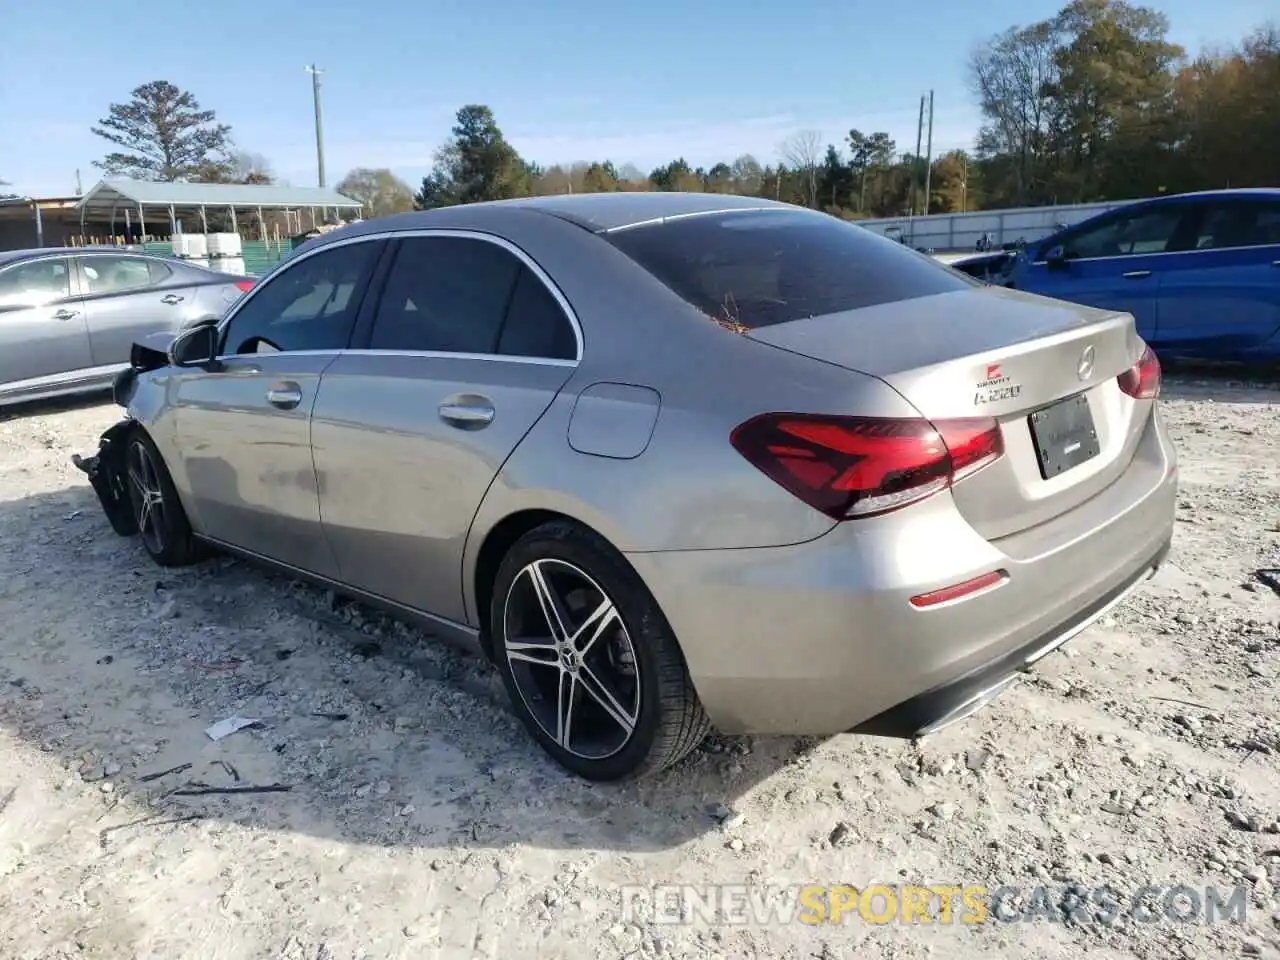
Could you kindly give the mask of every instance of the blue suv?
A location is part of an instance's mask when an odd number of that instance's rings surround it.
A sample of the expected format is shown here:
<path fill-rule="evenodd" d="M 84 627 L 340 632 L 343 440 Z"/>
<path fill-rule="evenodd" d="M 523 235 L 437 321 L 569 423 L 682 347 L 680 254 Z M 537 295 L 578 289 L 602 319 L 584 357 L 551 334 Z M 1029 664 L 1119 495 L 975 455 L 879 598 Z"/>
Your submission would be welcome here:
<path fill-rule="evenodd" d="M 1139 333 L 1162 357 L 1266 363 L 1280 361 L 1280 189 L 1238 189 L 1178 195 L 1137 202 L 1091 218 L 1028 246 L 1017 258 L 1006 285 L 1037 294 L 1134 314 Z"/>

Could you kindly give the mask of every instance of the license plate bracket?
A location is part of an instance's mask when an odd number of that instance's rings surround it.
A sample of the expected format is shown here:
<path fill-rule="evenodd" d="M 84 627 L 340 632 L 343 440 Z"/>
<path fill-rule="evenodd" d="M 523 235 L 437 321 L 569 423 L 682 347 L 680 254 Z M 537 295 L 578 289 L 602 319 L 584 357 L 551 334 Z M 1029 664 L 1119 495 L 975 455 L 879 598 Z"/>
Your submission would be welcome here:
<path fill-rule="evenodd" d="M 1100 445 L 1086 394 L 1081 393 L 1059 401 L 1035 411 L 1029 415 L 1028 420 L 1042 478 L 1051 479 L 1097 456 L 1100 451 Z"/>

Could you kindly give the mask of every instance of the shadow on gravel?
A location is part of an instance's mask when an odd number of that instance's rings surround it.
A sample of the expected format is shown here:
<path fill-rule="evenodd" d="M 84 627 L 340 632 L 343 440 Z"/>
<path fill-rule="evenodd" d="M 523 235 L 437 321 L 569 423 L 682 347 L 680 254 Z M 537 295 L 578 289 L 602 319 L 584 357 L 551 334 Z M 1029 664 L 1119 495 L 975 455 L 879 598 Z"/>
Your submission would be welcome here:
<path fill-rule="evenodd" d="M 1211 364 L 1182 361 L 1161 361 L 1164 378 L 1161 395 L 1174 399 L 1199 399 L 1248 400 L 1252 394 L 1260 401 L 1280 401 L 1280 366 L 1246 366 L 1230 364 Z"/>
<path fill-rule="evenodd" d="M 97 826 L 104 848 L 183 820 L 221 821 L 359 843 L 440 848 L 493 848 L 516 842 L 551 850 L 596 849 L 642 851 L 671 849 L 719 828 L 735 799 L 795 761 L 821 740 L 709 738 L 686 762 L 657 778 L 636 784 L 594 785 L 568 776 L 543 755 L 508 709 L 496 672 L 478 660 L 362 606 L 224 557 L 180 571 L 154 566 L 136 541 L 114 535 L 87 485 L 0 504 L 0 665 L 0 724 L 65 765 L 67 779 L 100 791 L 105 811 Z M 207 726 L 233 716 L 258 722 L 215 743 L 205 734 Z"/>
<path fill-rule="evenodd" d="M 111 401 L 111 389 L 107 388 L 81 395 L 53 400 L 26 401 L 0 405 L 0 424 L 29 417 L 51 415 L 98 406 Z"/>

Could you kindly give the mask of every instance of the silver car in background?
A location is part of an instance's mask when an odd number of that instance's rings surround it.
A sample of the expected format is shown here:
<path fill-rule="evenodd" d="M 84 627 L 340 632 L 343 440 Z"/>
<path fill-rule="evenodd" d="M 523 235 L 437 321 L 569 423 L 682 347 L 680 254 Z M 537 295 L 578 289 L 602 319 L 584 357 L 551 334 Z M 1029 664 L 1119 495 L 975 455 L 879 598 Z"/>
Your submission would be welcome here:
<path fill-rule="evenodd" d="M 791 205 L 717 195 L 627 193 L 551 197 L 448 208 L 364 222 L 308 243 L 234 306 L 221 324 L 188 332 L 123 378 L 116 394 L 129 416 L 103 434 L 97 455 L 81 462 L 118 533 L 136 533 L 159 564 L 191 563 L 211 547 L 238 553 L 409 617 L 492 658 L 528 731 L 562 765 L 589 779 L 620 779 L 658 770 L 688 754 L 713 724 L 726 733 L 922 735 L 967 715 L 1125 596 L 1162 562 L 1173 534 L 1176 460 L 1157 407 L 1161 369 L 1129 317 L 981 284 L 871 231 Z"/>
<path fill-rule="evenodd" d="M 254 282 L 174 259 L 109 247 L 52 249 L 0 252 L 0 404 L 36 400 L 106 388 L 118 372 L 129 365 L 132 343 L 153 333 L 176 333 L 201 321 L 217 319 Z"/>

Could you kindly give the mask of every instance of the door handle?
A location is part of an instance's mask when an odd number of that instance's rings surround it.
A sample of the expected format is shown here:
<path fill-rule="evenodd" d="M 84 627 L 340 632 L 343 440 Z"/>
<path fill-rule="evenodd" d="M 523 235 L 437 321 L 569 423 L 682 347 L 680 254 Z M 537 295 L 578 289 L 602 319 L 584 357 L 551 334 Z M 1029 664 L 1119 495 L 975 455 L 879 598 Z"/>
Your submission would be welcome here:
<path fill-rule="evenodd" d="M 1277 260 L 1272 262 L 1271 266 L 1280 268 L 1280 260 Z"/>
<path fill-rule="evenodd" d="M 78 315 L 78 311 L 72 311 L 65 309 L 60 309 L 53 314 L 54 319 L 62 321 L 69 320 Z"/>
<path fill-rule="evenodd" d="M 485 401 L 474 401 L 470 402 L 450 402 L 442 403 L 438 409 L 439 417 L 451 425 L 464 429 L 476 429 L 488 425 L 495 418 L 495 409 Z"/>
<path fill-rule="evenodd" d="M 1134 270 L 1122 274 L 1123 278 L 1132 279 L 1144 278 L 1151 275 L 1151 270 Z"/>
<path fill-rule="evenodd" d="M 169 294 L 161 298 L 162 303 L 170 305 L 174 305 L 182 302 L 185 298 L 182 296 L 173 294 Z"/>
<path fill-rule="evenodd" d="M 298 384 L 288 383 L 274 386 L 267 391 L 266 396 L 267 402 L 278 408 L 286 410 L 296 408 L 302 401 L 302 392 Z"/>

